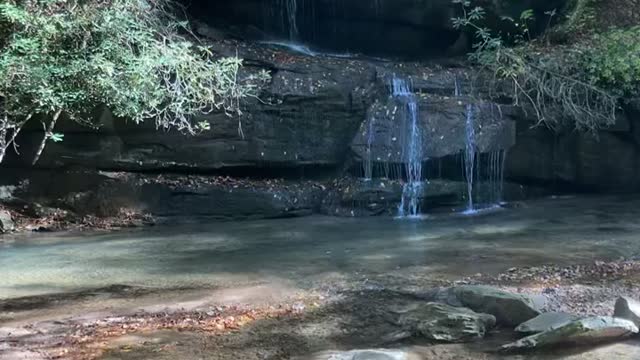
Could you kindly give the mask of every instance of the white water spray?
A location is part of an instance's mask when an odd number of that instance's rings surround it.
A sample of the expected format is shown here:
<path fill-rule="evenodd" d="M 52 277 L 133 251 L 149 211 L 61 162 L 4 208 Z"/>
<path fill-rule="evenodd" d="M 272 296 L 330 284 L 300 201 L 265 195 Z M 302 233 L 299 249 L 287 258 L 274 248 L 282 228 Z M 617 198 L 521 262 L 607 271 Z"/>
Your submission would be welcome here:
<path fill-rule="evenodd" d="M 422 170 L 422 157 L 423 155 L 421 131 L 418 122 L 418 108 L 415 96 L 411 90 L 410 84 L 405 80 L 394 77 L 392 83 L 392 95 L 406 101 L 407 113 L 407 132 L 408 138 L 406 142 L 403 162 L 404 161 L 406 176 L 406 182 L 403 187 L 403 192 L 401 202 L 398 209 L 398 213 L 399 217 L 414 217 L 420 214 L 420 203 L 423 191 Z"/>
<path fill-rule="evenodd" d="M 464 161 L 465 177 L 467 185 L 467 206 L 466 213 L 472 213 L 475 211 L 473 197 L 474 178 L 475 174 L 474 170 L 476 161 L 477 148 L 476 143 L 474 111 L 473 105 L 469 104 L 466 107 L 465 140 Z"/>

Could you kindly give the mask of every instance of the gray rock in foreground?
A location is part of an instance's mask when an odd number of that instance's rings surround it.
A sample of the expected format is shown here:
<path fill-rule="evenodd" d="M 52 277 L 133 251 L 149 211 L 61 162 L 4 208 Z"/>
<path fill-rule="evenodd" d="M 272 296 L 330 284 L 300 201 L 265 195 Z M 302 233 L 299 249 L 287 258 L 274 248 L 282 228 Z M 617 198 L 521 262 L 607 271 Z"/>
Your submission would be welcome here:
<path fill-rule="evenodd" d="M 512 326 L 516 326 L 537 316 L 541 313 L 537 305 L 531 297 L 521 294 L 517 294 L 508 292 L 488 286 L 470 285 L 449 288 L 447 299 L 450 305 L 456 306 L 459 304 L 476 312 L 490 314 L 495 316 L 498 324 Z"/>
<path fill-rule="evenodd" d="M 471 341 L 483 338 L 488 330 L 495 326 L 496 320 L 493 315 L 484 314 L 480 314 L 466 308 L 453 307 L 445 304 L 433 303 L 426 303 L 401 315 L 399 319 L 400 325 L 409 330 L 413 334 L 433 340 L 451 342 L 462 342 Z"/>
<path fill-rule="evenodd" d="M 640 327 L 640 302 L 634 300 L 628 297 L 619 297 L 615 304 L 614 317 L 625 319 L 632 321 L 635 325 Z"/>
<path fill-rule="evenodd" d="M 11 216 L 8 211 L 0 210 L 0 233 L 10 232 L 14 230 L 15 226 Z"/>
<path fill-rule="evenodd" d="M 622 338 L 638 332 L 638 327 L 632 322 L 628 320 L 619 318 L 598 316 L 574 321 L 552 330 L 547 331 L 526 337 L 515 342 L 502 346 L 502 351 L 512 351 L 542 348 L 560 344 L 590 344 L 614 340 Z"/>
<path fill-rule="evenodd" d="M 577 315 L 559 312 L 551 312 L 549 313 L 544 313 L 534 318 L 519 325 L 515 330 L 515 331 L 523 333 L 538 333 L 555 329 L 571 322 L 580 319 Z"/>
<path fill-rule="evenodd" d="M 311 357 L 315 360 L 414 360 L 418 359 L 407 352 L 399 350 L 369 349 L 371 350 L 336 351 L 334 352 L 324 352 Z"/>

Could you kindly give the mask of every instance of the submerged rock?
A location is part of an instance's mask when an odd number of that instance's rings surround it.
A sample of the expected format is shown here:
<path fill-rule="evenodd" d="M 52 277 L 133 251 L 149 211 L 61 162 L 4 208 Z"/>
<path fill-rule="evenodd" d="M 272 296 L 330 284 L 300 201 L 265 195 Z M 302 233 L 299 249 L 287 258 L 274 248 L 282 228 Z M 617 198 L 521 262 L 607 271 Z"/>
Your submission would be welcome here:
<path fill-rule="evenodd" d="M 541 313 L 538 306 L 532 298 L 526 295 L 507 292 L 499 289 L 487 286 L 471 285 L 462 286 L 451 288 L 447 290 L 448 295 L 445 297 L 450 305 L 457 306 L 461 305 L 469 308 L 474 311 L 494 315 L 498 324 L 512 326 L 516 326 L 537 316 Z"/>
<path fill-rule="evenodd" d="M 584 344 L 595 343 L 618 339 L 638 332 L 638 327 L 631 321 L 624 319 L 611 317 L 597 316 L 574 321 L 554 329 L 526 337 L 515 342 L 502 346 L 502 351 L 510 351 L 530 349 L 534 349 L 567 343 L 578 344 Z"/>
<path fill-rule="evenodd" d="M 454 307 L 445 304 L 433 303 L 423 304 L 408 312 L 401 315 L 399 321 L 401 326 L 411 329 L 412 333 L 434 340 L 452 342 L 464 342 L 483 338 L 488 330 L 495 326 L 496 319 L 493 315 L 485 314 L 480 314 L 466 308 Z"/>
<path fill-rule="evenodd" d="M 615 304 L 614 317 L 625 319 L 632 321 L 635 325 L 640 327 L 640 303 L 628 297 L 623 297 L 618 298 Z"/>
<path fill-rule="evenodd" d="M 534 318 L 519 325 L 515 330 L 515 331 L 523 333 L 538 333 L 555 329 L 565 325 L 580 318 L 576 315 L 559 312 L 551 312 L 549 313 L 544 313 Z"/>
<path fill-rule="evenodd" d="M 9 212 L 2 210 L 0 210 L 0 233 L 3 233 L 13 231 L 15 228 L 15 226 L 11 216 Z"/>

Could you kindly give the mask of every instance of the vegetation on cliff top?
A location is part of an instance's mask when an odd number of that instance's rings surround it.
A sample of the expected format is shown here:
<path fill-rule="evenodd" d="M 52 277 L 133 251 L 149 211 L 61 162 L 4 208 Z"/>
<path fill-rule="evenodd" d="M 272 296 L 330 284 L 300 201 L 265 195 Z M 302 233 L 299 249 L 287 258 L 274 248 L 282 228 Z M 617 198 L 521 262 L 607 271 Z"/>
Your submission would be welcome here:
<path fill-rule="evenodd" d="M 61 141 L 64 135 L 55 132 L 56 123 L 60 117 L 66 117 L 81 124 L 93 126 L 90 114 L 99 105 L 106 105 L 115 116 L 139 123 L 149 120 L 161 129 L 176 129 L 190 135 L 209 128 L 209 123 L 194 123 L 193 116 L 219 109 L 238 114 L 240 99 L 253 95 L 257 85 L 254 78 L 239 80 L 238 73 L 242 63 L 239 58 L 217 58 L 208 48 L 188 40 L 188 24 L 175 16 L 176 6 L 169 0 L 6 0 L 0 4 L 0 163 L 9 147 L 17 147 L 16 138 L 26 123 L 32 119 L 42 122 L 45 135 L 34 159 L 35 164 L 48 140 Z"/>
<path fill-rule="evenodd" d="M 596 13 L 597 6 L 603 5 L 598 0 L 576 0 L 570 3 L 562 19 L 556 19 L 558 11 L 547 12 L 549 29 L 535 40 L 528 29 L 534 20 L 532 11 L 525 11 L 518 19 L 506 18 L 501 19 L 512 23 L 517 32 L 509 34 L 499 34 L 484 26 L 484 8 L 474 7 L 469 0 L 452 0 L 461 6 L 461 16 L 452 20 L 455 27 L 470 29 L 477 40 L 470 58 L 484 69 L 490 70 L 498 81 L 510 83 L 515 104 L 532 110 L 540 123 L 554 129 L 569 128 L 594 132 L 615 123 L 616 112 L 622 98 L 640 95 L 640 26 L 603 29 L 605 22 L 599 22 Z M 559 25 L 550 27 L 555 21 Z"/>

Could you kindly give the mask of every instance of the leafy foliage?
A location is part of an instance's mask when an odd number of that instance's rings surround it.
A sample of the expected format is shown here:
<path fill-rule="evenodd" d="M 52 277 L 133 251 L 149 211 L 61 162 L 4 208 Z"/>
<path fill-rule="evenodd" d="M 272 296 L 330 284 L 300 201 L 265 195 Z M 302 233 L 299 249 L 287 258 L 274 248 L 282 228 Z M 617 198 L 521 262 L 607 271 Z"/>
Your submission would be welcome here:
<path fill-rule="evenodd" d="M 569 0 L 567 7 L 569 10 L 565 18 L 564 22 L 560 24 L 557 28 L 553 29 L 554 36 L 557 37 L 569 38 L 584 35 L 590 33 L 595 29 L 596 19 L 596 5 L 599 0 Z"/>
<path fill-rule="evenodd" d="M 585 51 L 580 60 L 586 70 L 591 82 L 612 90 L 621 96 L 640 96 L 640 25 L 627 29 L 614 29 L 600 35 L 595 35 L 591 46 Z"/>
<path fill-rule="evenodd" d="M 254 96 L 260 81 L 266 79 L 266 74 L 239 80 L 238 73 L 243 61 L 237 58 L 216 58 L 210 49 L 187 40 L 181 33 L 188 33 L 187 23 L 175 18 L 175 6 L 168 0 L 6 0 L 0 4 L 0 102 L 0 161 L 26 122 L 37 117 L 41 120 L 46 134 L 34 161 L 39 157 L 47 140 L 62 141 L 63 135 L 54 133 L 56 122 L 61 115 L 86 125 L 92 125 L 88 114 L 98 105 L 106 105 L 116 116 L 140 123 L 151 119 L 159 129 L 176 129 L 189 135 L 208 129 L 209 123 L 193 123 L 193 116 L 220 108 L 229 113 L 240 114 L 240 100 L 248 96 Z"/>
<path fill-rule="evenodd" d="M 471 29 L 475 34 L 476 40 L 469 58 L 482 67 L 491 71 L 498 82 L 510 84 L 515 105 L 521 106 L 525 109 L 532 109 L 540 124 L 556 129 L 568 126 L 581 130 L 596 132 L 599 128 L 613 125 L 619 100 L 616 95 L 599 87 L 605 83 L 586 75 L 583 62 L 585 49 L 581 47 L 558 47 L 554 49 L 545 48 L 531 39 L 528 23 L 533 20 L 534 12 L 528 11 L 523 12 L 518 20 L 503 17 L 504 21 L 512 22 L 520 32 L 515 38 L 515 46 L 507 46 L 503 38 L 480 25 L 485 12 L 480 8 L 471 8 L 470 0 L 452 0 L 461 5 L 462 17 L 452 19 L 454 27 Z M 547 17 L 555 16 L 556 12 L 548 12 Z"/>

